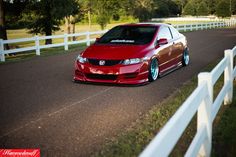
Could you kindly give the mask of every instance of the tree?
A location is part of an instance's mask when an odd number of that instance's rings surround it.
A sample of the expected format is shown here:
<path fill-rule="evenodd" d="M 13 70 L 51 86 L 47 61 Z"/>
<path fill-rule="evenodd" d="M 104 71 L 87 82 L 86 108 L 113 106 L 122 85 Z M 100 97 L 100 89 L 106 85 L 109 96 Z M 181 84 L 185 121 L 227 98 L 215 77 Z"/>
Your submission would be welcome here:
<path fill-rule="evenodd" d="M 196 14 L 196 5 L 194 1 L 193 0 L 189 0 L 191 1 L 188 1 L 184 8 L 183 14 L 186 15 L 190 15 L 195 16 Z"/>
<path fill-rule="evenodd" d="M 27 24 L 27 22 L 26 24 L 22 18 L 22 13 L 26 7 L 30 2 L 30 0 L 4 0 L 5 4 L 5 10 L 6 24 L 6 28 L 9 29 L 14 29 L 25 28 Z"/>
<path fill-rule="evenodd" d="M 154 0 L 154 16 L 161 17 L 176 16 L 176 15 L 181 13 L 181 12 L 176 2 L 175 2 L 171 0 Z"/>
<path fill-rule="evenodd" d="M 229 2 L 224 0 L 220 0 L 217 4 L 216 9 L 216 15 L 220 17 L 227 17 L 231 16 L 230 6 Z"/>
<path fill-rule="evenodd" d="M 152 13 L 154 4 L 154 1 L 152 0 L 135 0 L 135 2 L 133 3 L 135 7 L 134 9 L 133 16 L 139 19 L 140 22 L 142 22 L 146 21 L 152 17 Z M 130 5 L 132 5 L 131 3 Z"/>
<path fill-rule="evenodd" d="M 231 0 L 231 14 L 235 15 L 236 13 L 236 0 Z"/>
<path fill-rule="evenodd" d="M 7 40 L 6 26 L 5 19 L 5 11 L 4 4 L 3 0 L 0 0 L 0 38 L 6 40 Z"/>
<path fill-rule="evenodd" d="M 173 0 L 173 3 L 174 1 L 176 5 L 177 5 L 180 12 L 181 13 L 183 13 L 184 8 L 185 4 L 186 6 L 187 0 Z"/>
<path fill-rule="evenodd" d="M 206 1 L 208 8 L 208 13 L 210 14 L 214 14 L 216 10 L 216 8 L 217 0 L 208 0 Z"/>
<path fill-rule="evenodd" d="M 96 16 L 96 20 L 97 22 L 101 27 L 101 29 L 104 29 L 108 23 L 109 23 L 111 18 L 112 18 L 115 13 L 116 15 L 117 10 L 119 10 L 121 6 L 121 1 L 115 0 L 93 0 L 93 3 L 90 4 L 92 4 L 93 12 Z"/>
<path fill-rule="evenodd" d="M 82 13 L 84 16 L 88 21 L 88 29 L 90 32 L 91 28 L 91 18 L 92 8 L 92 4 L 91 0 L 79 0 L 79 2 L 81 5 L 81 7 L 80 12 L 84 12 Z"/>
<path fill-rule="evenodd" d="M 82 17 L 82 13 L 78 11 L 81 10 L 81 6 L 79 2 L 77 1 L 71 1 L 70 6 L 67 6 L 69 5 L 66 6 L 70 8 L 70 12 L 65 16 L 65 25 L 67 33 L 68 34 L 75 33 L 75 24 L 80 21 Z M 77 37 L 73 36 L 73 41 L 77 39 L 75 38 Z M 70 37 L 69 40 L 71 39 Z"/>
<path fill-rule="evenodd" d="M 201 1 L 198 6 L 196 12 L 197 15 L 200 16 L 208 15 L 209 10 L 205 1 Z"/>
<path fill-rule="evenodd" d="M 62 19 L 67 16 L 73 15 L 78 5 L 77 4 L 75 0 L 43 0 L 37 1 L 39 0 L 34 0 L 27 8 L 25 12 L 26 19 L 28 20 L 29 24 L 27 28 L 30 29 L 30 33 L 36 34 L 40 33 L 45 35 L 48 36 L 52 35 L 53 32 L 60 29 L 60 24 Z M 49 39 L 46 39 L 45 44 L 51 44 L 53 40 Z"/>

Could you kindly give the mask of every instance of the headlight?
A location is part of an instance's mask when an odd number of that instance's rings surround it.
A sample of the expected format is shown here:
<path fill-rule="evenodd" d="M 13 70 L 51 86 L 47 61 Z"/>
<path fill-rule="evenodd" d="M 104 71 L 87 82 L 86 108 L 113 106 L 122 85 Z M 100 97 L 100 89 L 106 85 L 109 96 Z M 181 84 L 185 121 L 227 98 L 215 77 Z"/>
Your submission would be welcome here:
<path fill-rule="evenodd" d="M 81 62 L 79 63 L 83 63 L 87 62 L 87 58 L 84 58 L 79 55 L 77 58 L 77 61 Z"/>
<path fill-rule="evenodd" d="M 125 65 L 135 64 L 140 63 L 147 60 L 147 58 L 145 57 L 143 58 L 139 58 L 129 59 L 125 59 L 122 64 Z"/>

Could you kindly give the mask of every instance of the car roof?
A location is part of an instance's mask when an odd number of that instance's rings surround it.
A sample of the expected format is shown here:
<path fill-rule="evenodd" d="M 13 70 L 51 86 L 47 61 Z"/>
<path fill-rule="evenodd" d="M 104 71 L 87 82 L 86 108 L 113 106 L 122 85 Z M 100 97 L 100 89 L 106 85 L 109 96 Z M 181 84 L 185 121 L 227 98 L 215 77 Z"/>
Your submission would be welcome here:
<path fill-rule="evenodd" d="M 171 25 L 163 23 L 131 23 L 129 24 L 124 24 L 121 26 L 158 26 L 156 27 L 165 26 L 171 26 Z"/>

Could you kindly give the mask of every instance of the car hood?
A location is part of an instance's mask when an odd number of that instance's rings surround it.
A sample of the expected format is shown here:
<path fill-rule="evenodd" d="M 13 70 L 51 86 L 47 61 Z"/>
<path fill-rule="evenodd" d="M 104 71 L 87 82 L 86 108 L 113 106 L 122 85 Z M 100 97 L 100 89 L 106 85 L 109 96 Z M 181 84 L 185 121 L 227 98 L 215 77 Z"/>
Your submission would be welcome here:
<path fill-rule="evenodd" d="M 146 45 L 102 45 L 94 44 L 89 47 L 83 52 L 82 56 L 86 58 L 99 59 L 103 59 L 118 60 L 136 58 L 141 58 L 145 56 L 145 52 L 147 52 L 148 46 Z"/>

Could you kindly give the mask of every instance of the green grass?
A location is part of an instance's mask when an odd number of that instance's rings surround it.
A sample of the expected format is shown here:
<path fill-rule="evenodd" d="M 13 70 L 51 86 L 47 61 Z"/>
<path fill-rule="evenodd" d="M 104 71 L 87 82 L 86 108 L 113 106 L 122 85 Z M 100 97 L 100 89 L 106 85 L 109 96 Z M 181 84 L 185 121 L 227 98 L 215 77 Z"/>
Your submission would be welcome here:
<path fill-rule="evenodd" d="M 234 82 L 234 90 L 233 103 L 231 104 L 226 106 L 222 106 L 222 109 L 224 112 L 221 117 L 221 118 L 216 126 L 213 131 L 213 142 L 212 157 L 220 157 L 224 156 L 229 157 L 235 157 L 236 155 L 236 82 Z"/>
<path fill-rule="evenodd" d="M 186 83 L 179 89 L 172 94 L 172 95 L 162 102 L 153 107 L 147 114 L 135 122 L 131 127 L 127 129 L 116 137 L 112 139 L 108 140 L 101 150 L 101 151 L 95 153 L 93 156 L 98 157 L 129 157 L 138 156 L 147 145 L 165 124 L 197 86 L 197 79 L 195 76 L 193 79 Z M 228 125 L 226 127 L 225 118 L 229 123 L 233 119 L 234 122 L 236 122 L 236 110 L 235 106 L 231 109 L 232 105 L 224 106 L 224 104 L 217 116 L 215 121 L 213 130 L 218 133 L 214 133 L 213 139 L 213 143 L 218 147 L 222 140 L 226 142 L 225 143 L 230 145 L 230 142 L 234 141 L 234 146 L 231 145 L 232 149 L 232 153 L 235 157 L 235 142 L 236 138 L 235 129 L 236 123 L 232 126 Z M 192 140 L 196 132 L 196 114 L 185 131 L 173 150 L 170 155 L 174 157 L 179 156 L 184 156 L 184 155 Z M 223 84 L 223 78 L 222 75 L 217 82 L 214 87 L 214 97 L 216 97 Z M 210 65 L 202 71 L 210 71 L 216 65 L 215 63 Z M 236 104 L 236 100 L 234 97 L 234 104 Z M 215 149 L 217 148 L 213 147 L 213 155 Z M 227 148 L 225 149 L 229 150 L 228 146 L 226 144 Z M 222 136 L 222 132 L 224 132 L 224 136 Z M 234 92 L 236 96 L 236 89 Z M 225 141 L 228 139 L 230 141 Z M 225 156 L 224 154 L 220 156 Z M 215 139 L 219 139 L 218 141 Z"/>

